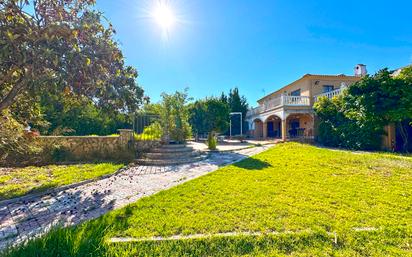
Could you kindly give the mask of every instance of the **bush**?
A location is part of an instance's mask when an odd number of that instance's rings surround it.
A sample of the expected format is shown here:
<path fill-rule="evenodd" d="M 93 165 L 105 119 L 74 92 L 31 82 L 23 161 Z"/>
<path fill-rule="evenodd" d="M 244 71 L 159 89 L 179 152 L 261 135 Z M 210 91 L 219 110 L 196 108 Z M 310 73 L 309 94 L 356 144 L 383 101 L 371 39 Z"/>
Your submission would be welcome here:
<path fill-rule="evenodd" d="M 357 150 L 376 150 L 380 148 L 381 144 L 381 138 L 384 132 L 382 125 L 368 119 L 363 119 L 361 115 L 353 115 L 353 110 L 346 104 L 345 96 L 341 96 L 330 99 L 325 97 L 321 98 L 314 106 L 316 114 L 319 118 L 318 131 L 318 136 L 317 140 L 325 146 L 340 147 Z"/>
<path fill-rule="evenodd" d="M 53 142 L 50 142 L 39 140 L 35 134 L 25 133 L 23 125 L 17 122 L 8 111 L 3 111 L 0 116 L 1 121 L 0 124 L 0 166 L 15 166 L 36 165 L 40 165 L 63 161 L 70 159 L 70 154 L 62 145 L 57 145 Z"/>
<path fill-rule="evenodd" d="M 208 134 L 208 148 L 211 150 L 216 150 L 217 148 L 217 141 L 216 137 L 213 132 L 212 132 Z"/>
<path fill-rule="evenodd" d="M 141 140 L 159 140 L 162 136 L 163 131 L 161 126 L 160 123 L 157 122 L 153 123 L 144 129 L 142 134 L 140 134 L 134 133 L 134 138 L 136 141 Z"/>
<path fill-rule="evenodd" d="M 42 151 L 41 146 L 36 143 L 31 136 L 24 134 L 24 127 L 15 120 L 8 111 L 3 111 L 0 115 L 0 165 L 17 165 L 28 161 L 34 156 L 38 156 Z"/>
<path fill-rule="evenodd" d="M 188 107 L 187 103 L 189 100 L 187 89 L 183 92 L 176 92 L 170 95 L 165 93 L 162 94 L 162 100 L 159 106 L 160 110 L 160 122 L 162 130 L 162 135 L 167 141 L 170 139 L 176 142 L 181 143 L 185 142 L 191 135 L 191 127 L 189 123 L 189 114 Z"/>

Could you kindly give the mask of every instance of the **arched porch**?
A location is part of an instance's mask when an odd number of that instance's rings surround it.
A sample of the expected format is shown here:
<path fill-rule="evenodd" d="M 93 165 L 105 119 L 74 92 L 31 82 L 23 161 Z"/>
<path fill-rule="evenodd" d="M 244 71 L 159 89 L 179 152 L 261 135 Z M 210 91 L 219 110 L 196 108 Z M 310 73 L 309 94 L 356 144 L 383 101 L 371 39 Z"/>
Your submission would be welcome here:
<path fill-rule="evenodd" d="M 305 113 L 295 113 L 288 115 L 286 119 L 286 126 L 287 138 L 292 139 L 306 138 L 310 139 L 314 137 L 314 119 L 313 115 Z"/>
<path fill-rule="evenodd" d="M 267 138 L 282 138 L 282 119 L 279 117 L 275 115 L 271 115 L 265 120 L 264 125 L 264 129 L 267 131 L 264 131 L 264 136 L 265 134 Z"/>
<path fill-rule="evenodd" d="M 254 126 L 253 134 L 254 138 L 264 138 L 264 134 L 263 131 L 264 131 L 263 127 L 263 123 L 260 119 L 256 119 L 254 120 L 253 121 L 253 128 Z"/>

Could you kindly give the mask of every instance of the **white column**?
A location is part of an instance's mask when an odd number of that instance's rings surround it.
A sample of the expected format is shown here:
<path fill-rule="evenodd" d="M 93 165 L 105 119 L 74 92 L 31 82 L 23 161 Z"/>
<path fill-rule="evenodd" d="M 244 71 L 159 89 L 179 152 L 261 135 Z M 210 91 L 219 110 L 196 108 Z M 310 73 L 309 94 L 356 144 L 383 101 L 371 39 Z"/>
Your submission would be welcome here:
<path fill-rule="evenodd" d="M 287 139 L 287 125 L 286 118 L 282 119 L 281 123 L 282 137 L 282 141 L 284 141 L 284 143 Z"/>
<path fill-rule="evenodd" d="M 266 121 L 264 122 L 263 123 L 263 138 L 266 139 L 268 134 L 267 131 L 267 121 Z"/>

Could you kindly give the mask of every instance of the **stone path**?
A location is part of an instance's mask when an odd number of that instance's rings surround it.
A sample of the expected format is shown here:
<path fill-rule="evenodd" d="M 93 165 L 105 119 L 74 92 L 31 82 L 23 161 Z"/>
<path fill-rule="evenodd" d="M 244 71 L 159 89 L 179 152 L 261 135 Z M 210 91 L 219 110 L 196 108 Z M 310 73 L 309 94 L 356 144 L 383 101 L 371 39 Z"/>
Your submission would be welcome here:
<path fill-rule="evenodd" d="M 141 198 L 182 183 L 213 171 L 220 167 L 240 160 L 268 149 L 270 145 L 222 153 L 211 153 L 206 160 L 196 163 L 174 166 L 135 166 L 113 176 L 56 193 L 47 194 L 33 198 L 29 200 L 0 205 L 0 249 L 4 249 L 8 245 L 21 243 L 26 240 L 44 233 L 54 226 L 70 226 L 80 222 L 98 217 L 111 210 L 120 208 Z"/>

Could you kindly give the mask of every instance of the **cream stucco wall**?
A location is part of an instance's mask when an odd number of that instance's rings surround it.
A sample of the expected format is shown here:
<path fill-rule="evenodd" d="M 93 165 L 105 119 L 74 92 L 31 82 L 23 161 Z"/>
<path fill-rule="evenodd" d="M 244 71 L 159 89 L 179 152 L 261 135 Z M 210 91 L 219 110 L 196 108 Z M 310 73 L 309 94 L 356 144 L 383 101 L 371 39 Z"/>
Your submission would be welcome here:
<path fill-rule="evenodd" d="M 343 82 L 344 84 L 345 82 L 346 86 L 349 86 L 355 82 L 357 80 L 349 79 L 351 80 L 347 79 L 338 78 L 336 79 L 326 79 L 328 80 L 322 79 L 318 79 L 320 80 L 315 79 L 311 79 L 310 84 L 311 84 L 311 88 L 312 96 L 315 96 L 323 93 L 323 86 L 329 85 L 333 85 L 334 86 L 334 90 L 341 88 Z"/>
<path fill-rule="evenodd" d="M 265 101 L 269 101 L 279 97 L 283 94 L 290 95 L 293 91 L 301 89 L 301 96 L 307 96 L 311 98 L 311 106 L 313 103 L 313 97 L 322 93 L 323 93 L 323 85 L 333 85 L 335 89 L 339 89 L 344 82 L 348 86 L 352 84 L 360 79 L 359 77 L 340 75 L 333 76 L 331 75 L 306 75 L 301 78 L 282 88 L 266 96 L 258 101 L 261 106 Z"/>

